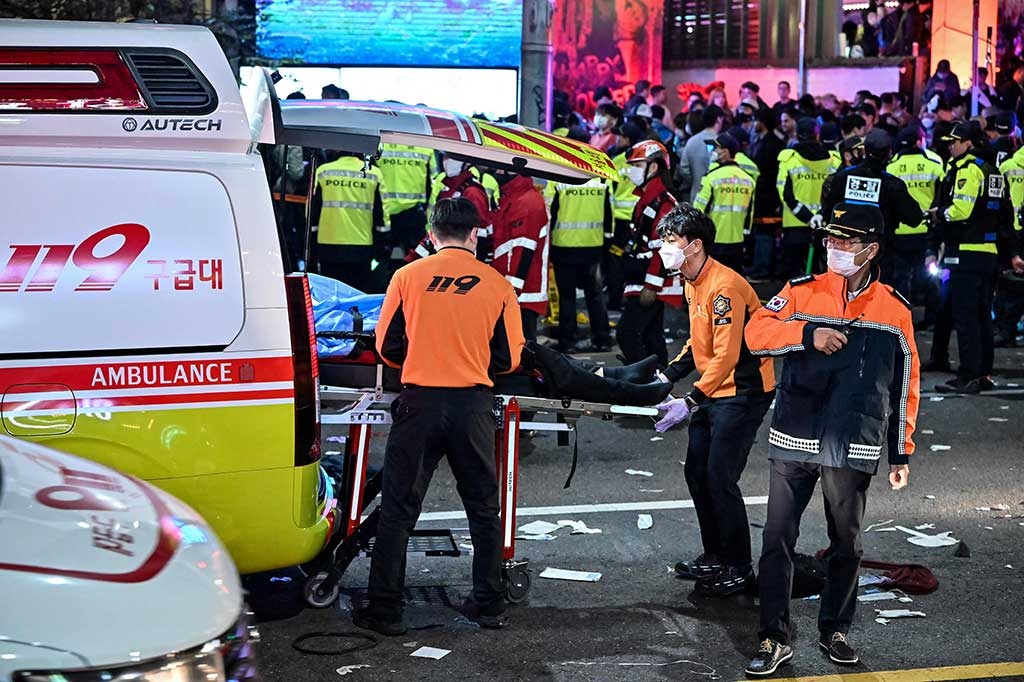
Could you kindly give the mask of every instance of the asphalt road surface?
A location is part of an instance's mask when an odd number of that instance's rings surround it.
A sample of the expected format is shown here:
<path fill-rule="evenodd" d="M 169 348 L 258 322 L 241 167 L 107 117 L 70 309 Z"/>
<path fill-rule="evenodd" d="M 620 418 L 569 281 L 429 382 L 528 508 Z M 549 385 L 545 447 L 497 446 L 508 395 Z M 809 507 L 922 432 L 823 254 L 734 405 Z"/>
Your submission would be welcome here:
<path fill-rule="evenodd" d="M 501 631 L 481 630 L 466 623 L 445 602 L 457 604 L 470 592 L 470 558 L 410 558 L 408 568 L 410 632 L 403 637 L 368 640 L 327 636 L 306 643 L 335 653 L 316 655 L 298 653 L 291 645 L 306 633 L 354 633 L 349 610 L 366 586 L 369 559 L 357 559 L 343 578 L 343 596 L 335 606 L 321 610 L 302 607 L 300 574 L 287 571 L 249 579 L 250 599 L 262 621 L 259 654 L 264 678 L 273 682 L 325 680 L 508 680 L 738 680 L 756 645 L 757 609 L 753 595 L 716 600 L 693 594 L 693 584 L 676 578 L 669 567 L 700 552 L 698 529 L 682 473 L 687 440 L 685 427 L 657 437 L 650 420 L 604 422 L 585 418 L 579 428 L 580 465 L 570 490 L 561 487 L 570 466 L 571 447 L 557 447 L 554 434 L 538 435 L 522 463 L 519 508 L 570 506 L 561 512 L 521 515 L 518 522 L 576 520 L 602 533 L 574 536 L 564 527 L 553 541 L 519 541 L 516 556 L 529 559 L 534 581 L 528 602 L 514 607 L 509 626 Z M 862 665 L 844 670 L 832 665 L 817 648 L 817 601 L 794 600 L 796 659 L 778 676 L 800 678 L 844 674 L 843 682 L 1024 678 L 1024 394 L 923 399 L 908 489 L 893 493 L 882 475 L 873 479 L 865 524 L 890 521 L 887 527 L 935 524 L 926 533 L 950 532 L 969 547 L 970 558 L 955 558 L 955 547 L 925 548 L 910 544 L 905 531 L 871 531 L 864 534 L 864 558 L 928 566 L 939 580 L 939 590 L 906 603 L 887 601 L 860 604 L 850 638 L 861 654 Z M 756 558 L 768 487 L 767 430 L 768 414 L 742 479 Z M 437 514 L 462 511 L 448 467 L 443 462 L 434 479 L 419 527 L 454 528 L 457 539 L 468 543 L 465 520 L 438 521 Z M 828 545 L 819 491 L 805 515 L 797 551 L 810 554 Z M 1024 382 L 1024 349 L 997 350 L 997 380 L 1005 389 Z M 597 583 L 577 583 L 537 578 L 545 567 L 601 572 Z M 910 608 L 927 616 L 877 623 L 875 608 Z M 441 661 L 409 656 L 420 645 L 451 650 Z M 921 388 L 928 392 L 948 375 L 925 375 Z M 373 458 L 380 459 L 386 434 L 377 430 Z M 638 513 L 650 513 L 654 527 L 640 531 Z M 593 508 L 603 503 L 623 503 L 621 512 Z M 626 469 L 649 471 L 650 477 L 625 474 Z M 668 502 L 659 509 L 643 511 L 650 502 Z M 921 333 L 918 343 L 926 349 L 931 336 Z M 615 362 L 611 354 L 593 359 Z"/>

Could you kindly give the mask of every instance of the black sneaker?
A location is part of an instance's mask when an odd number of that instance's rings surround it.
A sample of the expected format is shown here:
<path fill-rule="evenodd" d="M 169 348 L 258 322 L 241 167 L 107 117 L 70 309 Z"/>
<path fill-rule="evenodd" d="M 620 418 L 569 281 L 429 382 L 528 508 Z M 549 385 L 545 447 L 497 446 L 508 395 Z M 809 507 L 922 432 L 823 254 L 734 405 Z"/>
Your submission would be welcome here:
<path fill-rule="evenodd" d="M 685 579 L 695 580 L 709 578 L 723 570 L 724 566 L 715 555 L 702 554 L 692 561 L 684 561 L 678 562 L 675 566 L 675 570 L 678 576 Z"/>
<path fill-rule="evenodd" d="M 995 390 L 997 386 L 990 376 L 983 376 L 978 379 L 981 391 L 988 391 Z"/>
<path fill-rule="evenodd" d="M 982 379 L 974 379 L 966 382 L 958 378 L 936 386 L 935 390 L 940 393 L 949 394 L 975 394 L 980 393 L 983 389 Z"/>
<path fill-rule="evenodd" d="M 503 600 L 493 604 L 483 605 L 469 596 L 459 608 L 458 612 L 471 621 L 479 624 L 482 628 L 495 629 L 502 629 L 508 623 L 507 606 Z"/>
<path fill-rule="evenodd" d="M 727 597 L 744 591 L 753 585 L 755 579 L 751 567 L 741 568 L 733 566 L 728 566 L 710 577 L 698 579 L 698 586 L 703 594 L 715 597 Z"/>
<path fill-rule="evenodd" d="M 820 648 L 825 651 L 832 662 L 838 665 L 844 665 L 849 666 L 856 665 L 859 661 L 859 657 L 849 644 L 845 634 L 840 632 L 836 632 L 829 636 L 824 633 L 821 634 L 819 641 Z"/>
<path fill-rule="evenodd" d="M 396 620 L 386 619 L 369 607 L 353 611 L 352 618 L 353 624 L 357 627 L 373 631 L 386 636 L 400 636 L 407 633 L 407 628 L 401 617 Z"/>
<path fill-rule="evenodd" d="M 752 659 L 745 669 L 747 676 L 759 678 L 773 675 L 778 668 L 788 663 L 793 657 L 793 651 L 791 647 L 771 639 L 765 639 Z"/>

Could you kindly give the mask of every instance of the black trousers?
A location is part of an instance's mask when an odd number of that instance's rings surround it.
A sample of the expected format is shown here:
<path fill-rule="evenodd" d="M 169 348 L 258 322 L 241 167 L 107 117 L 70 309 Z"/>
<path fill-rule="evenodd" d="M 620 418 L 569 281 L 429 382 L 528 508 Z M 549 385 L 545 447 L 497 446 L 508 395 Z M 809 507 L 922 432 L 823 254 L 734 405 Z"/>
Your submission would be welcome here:
<path fill-rule="evenodd" d="M 950 292 L 948 302 L 953 328 L 957 334 L 960 362 L 957 374 L 962 381 L 969 381 L 992 373 L 994 361 L 993 324 L 991 315 L 993 300 L 994 272 L 965 271 L 957 269 L 950 272 L 949 286 Z"/>
<path fill-rule="evenodd" d="M 616 339 L 624 358 L 624 364 L 630 364 L 644 359 L 652 355 L 657 355 L 662 366 L 668 366 L 668 353 L 664 333 L 664 317 L 665 305 L 663 301 L 658 300 L 646 308 L 640 305 L 638 296 L 629 296 L 624 298 L 622 315 L 616 329 Z"/>
<path fill-rule="evenodd" d="M 422 206 L 416 206 L 401 212 L 390 216 L 391 232 L 391 238 L 394 245 L 401 248 L 403 255 L 417 246 L 426 232 L 427 216 Z"/>
<path fill-rule="evenodd" d="M 710 251 L 711 256 L 716 260 L 730 268 L 741 275 L 744 275 L 744 245 L 740 243 L 738 244 L 715 244 Z"/>
<path fill-rule="evenodd" d="M 759 565 L 760 619 L 759 640 L 769 638 L 788 644 L 791 633 L 790 606 L 793 575 L 793 560 L 801 517 L 809 502 L 817 482 L 821 478 L 825 514 L 830 544 L 826 559 L 827 567 L 826 580 L 821 596 L 818 623 L 819 631 L 827 635 L 837 632 L 848 633 L 855 612 L 859 569 L 862 552 L 861 529 L 866 503 L 866 495 L 872 476 L 854 469 L 825 467 L 814 464 L 772 460 L 767 518 L 763 534 L 763 547 Z"/>
<path fill-rule="evenodd" d="M 782 270 L 781 275 L 783 279 L 789 279 L 806 274 L 808 253 L 811 247 L 812 236 L 809 228 L 790 227 L 782 229 L 781 258 Z"/>
<path fill-rule="evenodd" d="M 558 337 L 560 345 L 564 348 L 570 348 L 576 343 L 577 323 L 576 316 L 577 312 L 576 289 L 582 287 L 590 320 L 591 337 L 595 345 L 610 345 L 611 339 L 607 311 L 602 296 L 602 286 L 599 265 L 595 263 L 556 263 L 554 267 L 555 280 L 559 295 Z"/>
<path fill-rule="evenodd" d="M 739 482 L 757 431 L 774 396 L 773 392 L 709 400 L 692 416 L 689 426 L 689 441 L 684 469 L 688 489 L 695 506 L 705 554 L 717 556 L 727 565 L 748 569 L 751 564 L 751 544 L 747 516 Z"/>
<path fill-rule="evenodd" d="M 1019 284 L 1009 283 L 1004 280 L 997 287 L 997 291 L 995 295 L 996 326 L 1000 335 L 1011 343 L 1015 341 L 1017 334 L 1017 326 L 1024 314 L 1024 291 Z"/>
<path fill-rule="evenodd" d="M 521 317 L 525 341 L 536 341 L 538 321 L 540 316 L 538 312 L 525 308 L 521 308 Z"/>
<path fill-rule="evenodd" d="M 373 274 L 371 261 L 369 257 L 364 261 L 328 261 L 320 260 L 319 274 L 341 281 L 365 293 L 377 293 L 377 287 Z"/>
<path fill-rule="evenodd" d="M 394 420 L 387 443 L 383 473 L 381 509 L 369 580 L 370 608 L 385 619 L 396 620 L 402 615 L 408 540 L 418 518 L 432 476 L 441 458 L 446 456 L 466 511 L 473 547 L 473 596 L 481 604 L 495 603 L 504 598 L 501 572 L 502 550 L 499 491 L 494 451 L 495 433 L 492 391 L 477 388 L 455 389 L 406 387 L 392 406 Z"/>

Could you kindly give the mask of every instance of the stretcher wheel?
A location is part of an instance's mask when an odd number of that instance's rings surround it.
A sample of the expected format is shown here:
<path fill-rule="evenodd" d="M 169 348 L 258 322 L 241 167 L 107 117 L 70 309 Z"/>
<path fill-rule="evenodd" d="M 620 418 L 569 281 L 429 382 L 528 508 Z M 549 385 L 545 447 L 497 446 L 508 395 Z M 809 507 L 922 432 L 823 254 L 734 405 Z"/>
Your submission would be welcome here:
<path fill-rule="evenodd" d="M 531 578 L 530 573 L 525 565 L 518 565 L 504 571 L 504 576 L 506 587 L 506 596 L 508 600 L 513 603 L 519 603 L 525 600 L 529 593 L 531 586 Z"/>
<path fill-rule="evenodd" d="M 337 600 L 340 590 L 340 582 L 336 580 L 330 589 L 325 589 L 323 584 L 328 579 L 328 573 L 324 572 L 320 572 L 308 578 L 305 582 L 303 590 L 305 598 L 308 604 L 315 608 L 324 608 L 329 606 Z"/>

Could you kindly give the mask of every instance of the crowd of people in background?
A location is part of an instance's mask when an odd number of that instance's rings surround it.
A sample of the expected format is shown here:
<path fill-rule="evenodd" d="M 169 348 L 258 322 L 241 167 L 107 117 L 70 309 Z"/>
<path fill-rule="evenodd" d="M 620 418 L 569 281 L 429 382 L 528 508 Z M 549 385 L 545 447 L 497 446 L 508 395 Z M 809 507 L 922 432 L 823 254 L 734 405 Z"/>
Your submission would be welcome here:
<path fill-rule="evenodd" d="M 582 186 L 547 183 L 500 169 L 478 167 L 419 148 L 385 144 L 375 163 L 329 153 L 313 177 L 311 266 L 366 291 L 382 291 L 398 266 L 433 252 L 427 236 L 429 208 L 440 198 L 470 196 L 486 220 L 477 256 L 499 269 L 517 288 L 528 338 L 534 338 L 558 290 L 558 318 L 552 319 L 554 347 L 565 353 L 609 350 L 616 342 L 628 363 L 655 353 L 665 364 L 664 308 L 684 306 L 680 276 L 661 267 L 656 221 L 680 201 L 691 204 L 711 217 L 718 231 L 710 254 L 756 284 L 823 272 L 827 266 L 819 232 L 836 202 L 854 200 L 879 204 L 886 219 L 879 277 L 913 304 L 926 307 L 917 327 L 934 329 L 936 336 L 925 370 L 950 370 L 949 337 L 956 330 L 961 353 L 960 372 L 944 389 L 969 392 L 991 389 L 991 347 L 1016 344 L 1024 305 L 1024 272 L 1018 211 L 1024 201 L 1024 151 L 1018 151 L 1024 90 L 1024 62 L 1006 71 L 995 86 L 985 86 L 989 73 L 978 70 L 979 115 L 971 116 L 971 97 L 943 59 L 927 83 L 922 101 L 911 101 L 905 93 L 858 91 L 851 101 L 830 93 L 796 95 L 790 82 L 777 82 L 775 102 L 767 102 L 758 83 L 742 83 L 733 105 L 723 88 L 689 96 L 679 112 L 670 111 L 666 87 L 640 80 L 627 101 L 615 102 L 608 88 L 595 90 L 592 118 L 572 111 L 568 94 L 554 93 L 554 133 L 604 150 L 623 175 L 614 181 L 594 180 Z M 291 250 L 296 262 L 304 259 L 303 209 L 291 207 Z M 279 157 L 279 186 L 290 192 L 304 183 L 299 165 Z M 905 3 L 898 24 L 891 13 L 883 22 L 884 32 L 907 32 L 920 5 Z M 590 339 L 579 340 L 575 290 L 583 290 L 590 324 Z M 332 84 L 324 88 L 325 99 L 348 95 Z M 358 189 L 336 179 L 360 176 Z"/>

